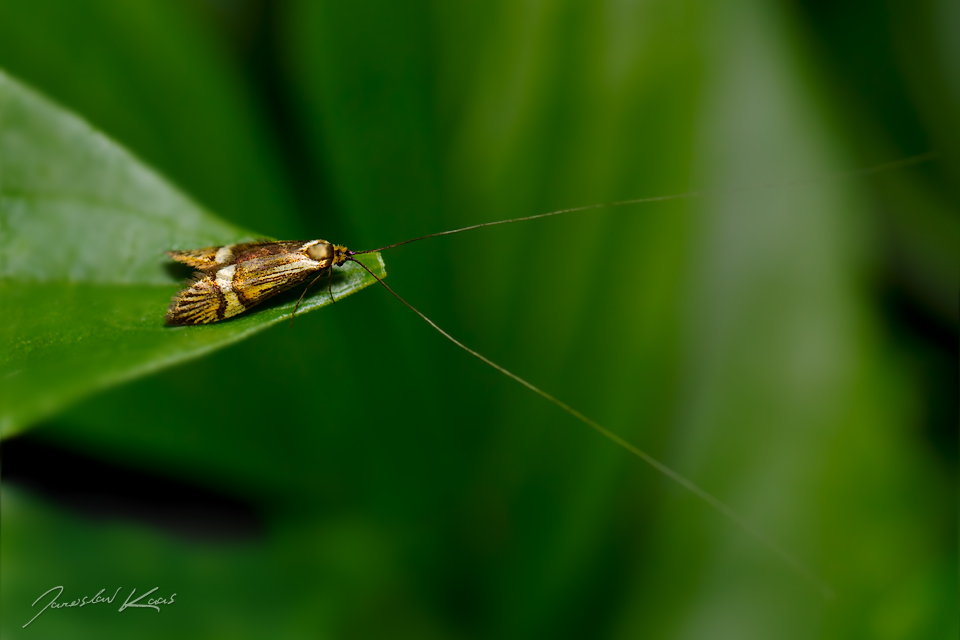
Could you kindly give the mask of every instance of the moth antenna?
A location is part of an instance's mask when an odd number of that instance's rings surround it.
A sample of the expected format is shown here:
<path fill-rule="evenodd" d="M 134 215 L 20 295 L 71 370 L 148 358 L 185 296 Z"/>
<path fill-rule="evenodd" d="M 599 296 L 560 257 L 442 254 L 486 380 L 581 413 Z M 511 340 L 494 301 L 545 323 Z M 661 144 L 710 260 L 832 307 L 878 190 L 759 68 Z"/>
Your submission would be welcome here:
<path fill-rule="evenodd" d="M 924 153 L 869 167 L 819 177 L 793 180 L 714 190 L 692 191 L 678 194 L 632 199 L 568 208 L 550 212 L 511 219 L 487 222 L 451 230 L 434 233 L 406 240 L 375 249 L 351 252 L 351 256 L 382 251 L 429 238 L 459 233 L 485 227 L 539 219 L 564 214 L 611 207 L 697 198 L 707 196 L 790 187 L 856 178 L 924 163 L 936 158 L 940 155 L 935 151 L 929 151 Z"/>
<path fill-rule="evenodd" d="M 293 311 L 290 318 L 290 326 L 292 329 L 293 320 L 301 302 L 309 289 L 319 278 L 323 276 L 322 271 L 318 276 L 311 281 L 304 289 L 300 297 L 297 302 Z M 329 266 L 327 270 L 332 270 Z M 332 291 L 331 294 L 332 297 Z"/>
<path fill-rule="evenodd" d="M 454 344 L 491 367 L 529 389 L 596 431 L 611 441 L 633 454 L 698 497 L 719 512 L 781 559 L 795 572 L 819 590 L 824 599 L 831 600 L 834 596 L 832 589 L 806 566 L 799 558 L 785 549 L 778 543 L 726 504 L 687 478 L 661 462 L 652 456 L 573 408 L 457 340 L 399 295 L 367 266 L 354 258 L 346 258 L 357 263 L 373 277 L 396 298 Z"/>

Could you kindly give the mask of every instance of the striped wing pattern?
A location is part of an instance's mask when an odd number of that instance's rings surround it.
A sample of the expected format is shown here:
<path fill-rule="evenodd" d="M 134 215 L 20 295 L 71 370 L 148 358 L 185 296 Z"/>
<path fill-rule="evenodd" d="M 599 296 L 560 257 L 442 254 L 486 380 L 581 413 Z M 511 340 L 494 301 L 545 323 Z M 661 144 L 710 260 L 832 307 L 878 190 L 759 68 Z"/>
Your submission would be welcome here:
<path fill-rule="evenodd" d="M 179 251 L 171 251 L 167 252 L 170 257 L 175 260 L 201 270 L 207 270 L 217 266 L 216 256 L 221 247 L 217 246 L 199 249 Z"/>
<path fill-rule="evenodd" d="M 170 325 L 186 325 L 205 324 L 217 321 L 225 317 L 226 299 L 216 280 L 198 271 L 190 287 L 180 292 L 173 298 L 166 315 L 166 322 Z"/>
<path fill-rule="evenodd" d="M 300 254 L 282 253 L 247 260 L 236 264 L 232 282 L 234 291 L 246 309 L 270 297 L 304 282 L 311 275 L 320 270 L 320 264 Z"/>
<path fill-rule="evenodd" d="M 310 276 L 329 267 L 329 263 L 312 260 L 299 249 L 304 243 L 294 242 L 263 242 L 193 250 L 168 252 L 173 259 L 198 268 L 188 286 L 173 298 L 166 314 L 166 323 L 170 325 L 187 325 L 206 324 L 232 317 L 277 294 L 304 282 Z"/>

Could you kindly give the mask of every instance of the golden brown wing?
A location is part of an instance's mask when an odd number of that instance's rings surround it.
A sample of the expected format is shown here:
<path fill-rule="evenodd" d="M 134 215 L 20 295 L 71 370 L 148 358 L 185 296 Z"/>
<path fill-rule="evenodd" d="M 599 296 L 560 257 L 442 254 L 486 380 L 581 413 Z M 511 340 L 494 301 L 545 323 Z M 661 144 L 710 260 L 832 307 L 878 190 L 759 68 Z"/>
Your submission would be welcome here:
<path fill-rule="evenodd" d="M 190 325 L 212 323 L 227 317 L 226 312 L 229 305 L 227 299 L 217 281 L 211 276 L 199 272 L 194 275 L 194 279 L 188 283 L 189 287 L 179 292 L 172 300 L 166 314 L 165 320 L 168 325 Z"/>
<path fill-rule="evenodd" d="M 218 246 L 199 249 L 180 251 L 168 251 L 167 254 L 174 260 L 202 270 L 206 270 L 218 266 L 216 260 L 217 253 L 224 247 Z"/>
<path fill-rule="evenodd" d="M 303 282 L 312 275 L 326 268 L 323 263 L 312 260 L 301 253 L 280 253 L 241 261 L 232 266 L 232 279 L 233 289 L 242 305 L 247 308 Z"/>
<path fill-rule="evenodd" d="M 197 272 L 187 288 L 178 293 L 173 299 L 166 315 L 166 324 L 175 325 L 206 324 L 234 316 L 271 297 L 303 282 L 312 275 L 327 268 L 329 261 L 321 262 L 315 261 L 298 252 L 281 252 L 250 258 L 247 253 L 241 261 L 230 264 L 215 271 Z"/>
<path fill-rule="evenodd" d="M 232 264 L 240 256 L 253 251 L 263 251 L 267 253 L 278 250 L 285 250 L 288 243 L 280 243 L 266 239 L 262 239 L 253 242 L 216 246 L 187 250 L 174 250 L 165 252 L 174 260 L 207 272 Z"/>

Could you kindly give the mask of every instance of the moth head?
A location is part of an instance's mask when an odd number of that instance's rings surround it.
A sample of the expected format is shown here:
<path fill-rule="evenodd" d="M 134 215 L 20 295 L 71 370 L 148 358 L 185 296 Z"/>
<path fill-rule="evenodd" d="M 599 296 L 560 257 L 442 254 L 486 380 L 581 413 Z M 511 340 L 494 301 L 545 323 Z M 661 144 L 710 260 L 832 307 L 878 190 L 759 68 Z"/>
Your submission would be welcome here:
<path fill-rule="evenodd" d="M 332 262 L 334 258 L 334 246 L 325 241 L 318 241 L 317 243 L 307 247 L 307 254 L 310 259 L 320 262 L 327 262 L 328 264 Z"/>
<path fill-rule="evenodd" d="M 341 245 L 333 245 L 334 255 L 334 263 L 338 266 L 342 266 L 352 253 L 345 246 Z"/>

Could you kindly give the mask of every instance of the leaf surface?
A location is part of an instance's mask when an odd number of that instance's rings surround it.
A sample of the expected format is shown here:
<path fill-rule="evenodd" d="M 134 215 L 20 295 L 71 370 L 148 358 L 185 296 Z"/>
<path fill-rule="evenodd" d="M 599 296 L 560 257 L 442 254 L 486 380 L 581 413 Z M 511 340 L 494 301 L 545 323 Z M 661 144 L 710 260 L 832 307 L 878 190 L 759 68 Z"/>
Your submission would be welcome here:
<path fill-rule="evenodd" d="M 222 244 L 253 238 L 258 235 L 224 222 L 198 206 L 137 159 L 77 117 L 52 104 L 0 72 L 0 381 L 0 435 L 7 437 L 89 393 L 229 344 L 286 318 L 295 304 L 298 292 L 285 294 L 258 310 L 223 323 L 199 327 L 166 328 L 163 318 L 169 298 L 181 288 L 186 271 L 171 264 L 164 251 Z M 338 299 L 376 281 L 358 266 L 349 263 L 334 275 L 331 288 Z M 300 307 L 303 312 L 331 302 L 325 287 L 319 287 Z M 369 254 L 365 262 L 382 277 L 386 275 L 378 254 Z"/>

